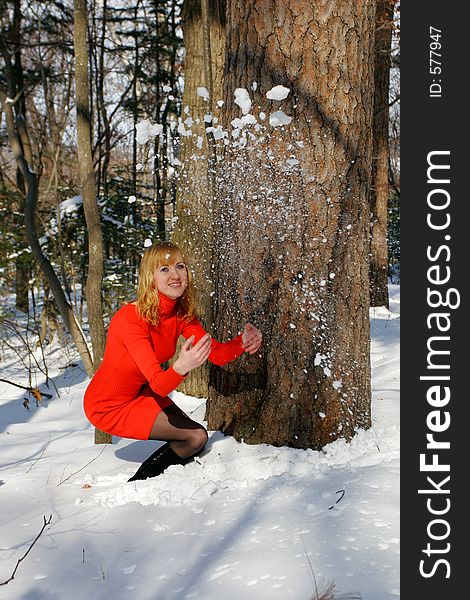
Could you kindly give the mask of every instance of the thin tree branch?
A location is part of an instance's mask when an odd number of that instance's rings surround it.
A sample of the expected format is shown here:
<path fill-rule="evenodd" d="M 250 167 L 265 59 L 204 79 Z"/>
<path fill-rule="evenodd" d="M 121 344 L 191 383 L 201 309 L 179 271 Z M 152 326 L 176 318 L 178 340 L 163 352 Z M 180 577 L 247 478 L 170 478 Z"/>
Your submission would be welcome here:
<path fill-rule="evenodd" d="M 82 467 L 76 471 L 72 473 L 64 479 L 61 479 L 57 486 L 58 487 L 63 483 L 68 480 L 73 476 L 85 469 L 88 466 L 93 462 L 99 458 L 104 451 L 108 445 L 109 444 L 104 444 L 103 448 L 99 454 Z"/>
<path fill-rule="evenodd" d="M 0 586 L 5 585 L 12 581 L 15 577 L 16 572 L 21 562 L 24 560 L 40 537 L 47 526 L 51 524 L 52 518 L 51 514 L 47 521 L 45 516 L 43 517 L 44 521 L 43 525 L 40 531 L 30 546 L 25 554 L 18 560 L 16 565 L 9 579 L 5 580 L 4 582 L 0 583 Z"/>

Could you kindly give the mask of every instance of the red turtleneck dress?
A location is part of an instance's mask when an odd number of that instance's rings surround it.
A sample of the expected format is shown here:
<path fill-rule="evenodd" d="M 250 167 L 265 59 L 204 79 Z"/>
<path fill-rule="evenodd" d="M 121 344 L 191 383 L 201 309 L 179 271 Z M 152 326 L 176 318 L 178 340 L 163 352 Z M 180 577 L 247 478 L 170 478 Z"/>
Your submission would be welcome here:
<path fill-rule="evenodd" d="M 163 371 L 161 364 L 174 356 L 178 339 L 181 334 L 186 339 L 195 334 L 195 343 L 206 333 L 196 318 L 186 324 L 175 314 L 176 301 L 159 293 L 160 303 L 159 307 L 160 319 L 157 327 L 145 322 L 137 313 L 135 304 L 127 304 L 117 311 L 110 322 L 103 361 L 86 390 L 84 400 L 84 410 L 89 421 L 99 429 L 116 436 L 147 440 L 158 413 L 173 402 L 167 395 L 185 379 L 171 367 Z M 241 334 L 229 342 L 223 343 L 212 340 L 212 349 L 208 359 L 213 363 L 222 366 L 244 353 Z"/>

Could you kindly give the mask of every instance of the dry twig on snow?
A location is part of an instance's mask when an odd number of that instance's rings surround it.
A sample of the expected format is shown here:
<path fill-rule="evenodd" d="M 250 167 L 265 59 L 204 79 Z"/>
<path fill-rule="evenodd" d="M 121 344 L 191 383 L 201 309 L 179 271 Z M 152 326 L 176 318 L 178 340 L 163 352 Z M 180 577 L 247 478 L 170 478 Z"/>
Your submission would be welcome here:
<path fill-rule="evenodd" d="M 51 514 L 47 521 L 45 516 L 43 517 L 44 521 L 43 525 L 40 531 L 32 543 L 29 547 L 26 553 L 18 560 L 16 565 L 9 579 L 5 580 L 5 581 L 0 583 L 0 586 L 5 585 L 15 578 L 16 572 L 21 562 L 24 560 L 40 537 L 47 526 L 51 524 L 52 518 Z"/>

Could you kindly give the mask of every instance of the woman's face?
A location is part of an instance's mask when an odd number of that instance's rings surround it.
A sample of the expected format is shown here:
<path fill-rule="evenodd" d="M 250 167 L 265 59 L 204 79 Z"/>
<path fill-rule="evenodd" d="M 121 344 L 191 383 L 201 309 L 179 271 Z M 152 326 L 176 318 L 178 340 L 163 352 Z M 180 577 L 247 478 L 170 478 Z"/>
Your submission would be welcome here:
<path fill-rule="evenodd" d="M 182 296 L 188 284 L 188 276 L 186 266 L 181 255 L 176 255 L 176 261 L 170 262 L 170 258 L 168 254 L 168 262 L 159 265 L 156 270 L 154 276 L 154 282 L 159 292 L 172 299 L 177 299 Z"/>

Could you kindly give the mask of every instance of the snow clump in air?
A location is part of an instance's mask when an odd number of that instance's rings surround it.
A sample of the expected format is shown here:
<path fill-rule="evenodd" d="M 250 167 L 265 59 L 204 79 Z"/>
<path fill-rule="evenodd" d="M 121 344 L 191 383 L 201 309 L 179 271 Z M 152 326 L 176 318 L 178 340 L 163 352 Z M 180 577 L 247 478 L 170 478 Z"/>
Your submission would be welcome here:
<path fill-rule="evenodd" d="M 292 120 L 292 117 L 287 116 L 283 111 L 277 111 L 275 112 L 270 114 L 269 121 L 269 122 L 272 127 L 276 127 L 290 124 Z"/>
<path fill-rule="evenodd" d="M 242 129 L 248 125 L 255 124 L 257 121 L 255 117 L 251 114 L 247 114 L 240 118 L 236 118 L 231 121 L 231 124 L 234 129 Z"/>
<path fill-rule="evenodd" d="M 248 91 L 244 88 L 237 88 L 234 93 L 235 97 L 235 103 L 241 108 L 243 115 L 247 115 L 251 108 L 251 100 Z"/>
<path fill-rule="evenodd" d="M 159 124 L 154 124 L 152 125 L 150 121 L 146 119 L 136 124 L 136 139 L 137 143 L 141 144 L 145 144 L 150 138 L 154 138 L 159 135 L 163 132 L 163 125 Z"/>
<path fill-rule="evenodd" d="M 207 88 L 203 87 L 197 87 L 197 95 L 207 101 L 208 101 L 210 96 L 208 91 Z"/>
<path fill-rule="evenodd" d="M 280 101 L 285 99 L 288 95 L 290 91 L 289 89 L 281 85 L 277 85 L 267 92 L 266 95 L 267 98 L 272 100 L 276 100 Z"/>

